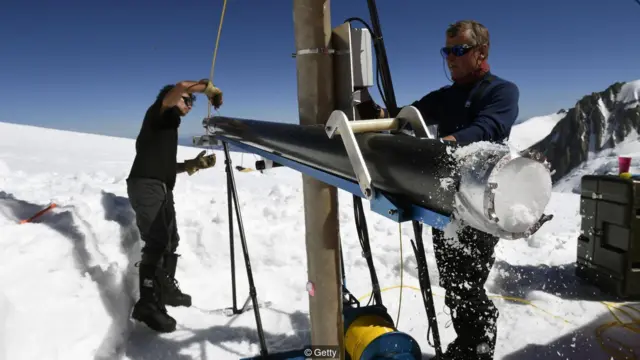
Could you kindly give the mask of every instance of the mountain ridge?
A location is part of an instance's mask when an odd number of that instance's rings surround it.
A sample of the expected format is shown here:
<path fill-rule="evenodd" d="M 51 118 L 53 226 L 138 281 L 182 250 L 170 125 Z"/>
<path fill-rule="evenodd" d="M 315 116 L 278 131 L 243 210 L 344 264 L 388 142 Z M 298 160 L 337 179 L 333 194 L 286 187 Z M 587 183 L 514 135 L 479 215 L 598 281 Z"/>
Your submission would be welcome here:
<path fill-rule="evenodd" d="M 553 172 L 552 179 L 554 183 L 558 181 L 602 150 L 611 149 L 623 141 L 630 135 L 640 133 L 640 80 L 625 82 L 615 82 L 602 91 L 589 94 L 584 96 L 571 108 L 567 110 L 561 109 L 557 113 L 547 116 L 556 116 L 556 123 L 547 136 L 525 148 L 543 153 L 551 164 Z M 529 120 L 516 125 L 521 126 L 526 125 Z"/>

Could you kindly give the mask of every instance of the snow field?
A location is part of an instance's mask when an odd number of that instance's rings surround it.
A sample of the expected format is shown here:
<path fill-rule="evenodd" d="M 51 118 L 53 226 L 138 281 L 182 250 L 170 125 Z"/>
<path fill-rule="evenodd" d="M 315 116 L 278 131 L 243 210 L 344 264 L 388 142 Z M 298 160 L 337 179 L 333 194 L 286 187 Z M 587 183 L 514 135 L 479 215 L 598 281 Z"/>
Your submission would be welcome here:
<path fill-rule="evenodd" d="M 168 309 L 179 323 L 177 332 L 159 335 L 129 320 L 129 310 L 137 296 L 137 271 L 140 243 L 126 196 L 125 180 L 133 155 L 133 141 L 0 123 L 0 268 L 0 358 L 13 359 L 233 359 L 260 354 L 253 311 L 232 318 L 213 310 L 231 306 L 231 285 L 225 172 L 221 152 L 216 167 L 190 177 L 181 174 L 174 193 L 181 241 L 177 275 L 182 289 L 193 296 L 194 307 Z M 527 241 L 503 241 L 497 246 L 496 263 L 486 287 L 501 312 L 496 359 L 535 359 L 539 358 L 594 359 L 607 358 L 594 333 L 596 326 L 614 320 L 607 308 L 599 301 L 608 298 L 593 287 L 581 283 L 573 273 L 579 224 L 579 202 L 576 194 L 554 192 L 546 211 L 556 217 Z M 308 342 L 309 332 L 304 219 L 300 173 L 278 167 L 269 173 L 235 173 L 258 298 L 272 304 L 260 310 L 270 352 L 297 348 Z M 418 287 L 416 265 L 409 239 L 413 238 L 411 224 L 402 225 L 402 269 L 398 225 L 368 210 L 368 202 L 364 202 L 375 265 L 383 291 L 383 300 L 394 320 L 401 309 L 399 328 L 419 341 L 424 354 L 435 354 L 426 341 L 427 323 L 420 292 L 406 287 L 398 304 L 401 270 L 405 286 Z M 351 196 L 340 191 L 340 221 L 348 289 L 365 303 L 371 284 L 355 230 Z M 425 242 L 440 331 L 444 347 L 454 336 L 440 286 L 428 228 L 424 232 Z M 238 305 L 243 304 L 249 292 L 239 237 L 236 229 L 235 255 Z M 47 205 L 51 200 L 59 206 L 34 223 L 17 224 Z M 201 150 L 180 147 L 178 159 L 193 157 Z M 609 330 L 616 338 L 633 344 L 628 331 Z M 244 166 L 254 165 L 252 155 L 243 156 Z M 240 165 L 241 154 L 233 154 L 234 165 Z"/>

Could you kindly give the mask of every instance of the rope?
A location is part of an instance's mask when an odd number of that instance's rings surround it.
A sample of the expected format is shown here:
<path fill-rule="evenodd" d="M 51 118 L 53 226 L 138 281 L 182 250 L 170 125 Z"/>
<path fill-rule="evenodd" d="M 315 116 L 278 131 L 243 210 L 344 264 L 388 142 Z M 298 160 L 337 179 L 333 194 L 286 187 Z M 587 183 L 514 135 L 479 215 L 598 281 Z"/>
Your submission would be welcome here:
<path fill-rule="evenodd" d="M 594 330 L 594 335 L 604 352 L 610 355 L 614 359 L 640 359 L 634 351 L 632 346 L 604 335 L 605 331 L 616 327 L 620 327 L 636 334 L 640 334 L 640 309 L 634 307 L 628 304 L 617 305 L 603 301 L 600 302 L 607 308 L 615 320 L 603 324 Z M 500 299 L 522 303 L 531 306 L 544 313 L 567 324 L 575 326 L 577 325 L 566 319 L 554 314 L 535 305 L 529 300 L 508 296 L 492 295 L 488 298 Z M 408 285 L 395 285 L 389 287 L 381 288 L 380 292 L 396 289 L 409 289 L 417 291 L 422 291 L 419 287 Z M 625 323 L 614 311 L 615 309 L 631 320 Z M 359 302 L 368 297 L 372 293 L 368 293 L 358 298 Z M 630 312 L 634 312 L 638 314 L 634 317 Z M 443 297 L 437 293 L 432 295 Z M 613 344 L 607 345 L 606 340 Z M 623 307 L 630 311 L 622 310 Z"/>
<path fill-rule="evenodd" d="M 402 229 L 401 224 L 402 223 L 398 222 L 399 236 L 400 259 L 400 286 L 402 289 L 403 285 L 403 260 L 402 239 Z M 402 301 L 402 291 L 400 291 L 399 294 L 399 300 L 398 311 L 395 326 L 397 329 L 399 323 Z"/>
<path fill-rule="evenodd" d="M 219 42 L 221 34 L 226 8 L 227 0 L 223 0 L 223 8 L 221 14 L 216 41 L 214 49 L 210 71 L 209 82 L 213 83 L 214 73 L 215 64 L 217 56 L 217 52 L 219 47 Z M 207 118 L 211 118 L 211 109 L 212 105 L 210 101 L 207 101 Z M 213 152 L 213 144 L 208 144 L 210 145 L 206 147 L 209 151 Z M 210 135 L 209 129 L 205 130 L 205 135 Z"/>
<path fill-rule="evenodd" d="M 619 341 L 607 336 L 607 340 L 616 345 L 606 345 L 603 333 L 607 330 L 614 327 L 621 327 L 634 333 L 640 334 L 640 317 L 635 317 L 629 314 L 628 312 L 613 304 L 602 301 L 602 303 L 605 305 L 615 320 L 601 325 L 595 330 L 598 341 L 602 349 L 615 359 L 638 359 L 638 358 L 632 347 Z M 624 322 L 615 314 L 614 309 L 619 311 L 632 320 L 629 322 Z M 640 314 L 640 310 L 637 309 L 629 305 L 621 305 L 624 307 Z"/>
<path fill-rule="evenodd" d="M 217 54 L 221 32 L 226 9 L 227 0 L 223 0 L 223 8 L 221 14 L 215 46 L 211 65 L 209 81 L 213 84 L 214 72 L 215 63 L 217 56 Z M 211 104 L 212 103 L 208 102 L 208 108 L 207 117 L 211 117 Z"/>

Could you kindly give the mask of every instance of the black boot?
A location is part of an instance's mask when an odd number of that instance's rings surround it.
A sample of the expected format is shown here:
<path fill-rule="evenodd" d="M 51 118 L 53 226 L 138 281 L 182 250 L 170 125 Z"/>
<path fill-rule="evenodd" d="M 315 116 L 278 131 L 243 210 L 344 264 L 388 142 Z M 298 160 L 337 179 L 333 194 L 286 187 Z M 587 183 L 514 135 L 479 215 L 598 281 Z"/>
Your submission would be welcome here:
<path fill-rule="evenodd" d="M 165 305 L 174 306 L 181 306 L 190 307 L 192 303 L 191 296 L 182 292 L 178 286 L 178 282 L 175 278 L 178 254 L 165 254 L 163 260 L 163 266 L 165 273 L 163 279 L 163 297 Z"/>
<path fill-rule="evenodd" d="M 176 320 L 167 314 L 167 311 L 162 301 L 162 291 L 161 284 L 158 280 L 158 269 L 155 265 L 140 264 L 139 277 L 140 297 L 139 301 L 135 304 L 132 315 L 132 318 L 144 323 L 153 330 L 160 332 L 173 332 L 176 328 Z"/>
<path fill-rule="evenodd" d="M 443 358 L 437 360 L 492 360 L 494 355 L 493 349 L 486 343 L 481 343 L 476 345 L 466 344 L 457 337 L 447 348 L 446 352 L 443 354 Z"/>

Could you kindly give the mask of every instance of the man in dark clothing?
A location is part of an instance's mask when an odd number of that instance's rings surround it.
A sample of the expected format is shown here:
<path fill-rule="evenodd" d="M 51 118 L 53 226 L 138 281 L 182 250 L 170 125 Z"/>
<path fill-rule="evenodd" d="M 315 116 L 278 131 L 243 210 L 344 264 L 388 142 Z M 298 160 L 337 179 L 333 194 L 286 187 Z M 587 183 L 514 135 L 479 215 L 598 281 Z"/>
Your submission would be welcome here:
<path fill-rule="evenodd" d="M 176 329 L 176 321 L 168 315 L 165 305 L 176 306 L 191 306 L 191 297 L 181 292 L 175 277 L 178 256 L 176 252 L 179 242 L 174 205 L 173 194 L 177 174 L 186 172 L 191 175 L 199 170 L 215 166 L 215 154 L 204 156 L 204 150 L 196 158 L 180 163 L 176 162 L 178 142 L 178 130 L 182 118 L 191 110 L 195 97 L 192 93 L 204 93 L 216 109 L 222 105 L 222 92 L 205 79 L 198 82 L 185 81 L 165 86 L 159 93 L 155 102 L 148 108 L 136 142 L 136 153 L 127 182 L 127 190 L 131 205 L 136 214 L 136 222 L 144 243 L 140 265 L 139 280 L 140 298 L 134 307 L 132 317 L 157 331 L 170 332 Z"/>
<path fill-rule="evenodd" d="M 455 141 L 463 145 L 481 141 L 501 142 L 507 139 L 519 112 L 519 91 L 516 85 L 491 73 L 487 61 L 490 43 L 488 30 L 482 25 L 474 21 L 460 21 L 450 26 L 446 32 L 446 45 L 441 51 L 446 60 L 454 83 L 431 92 L 411 104 L 419 110 L 427 125 L 438 125 L 437 136 L 444 140 Z M 480 359 L 493 359 L 496 344 L 498 311 L 483 289 L 495 259 L 494 250 L 499 238 L 468 227 L 458 230 L 457 239 L 446 238 L 441 230 L 432 229 L 433 244 L 442 287 L 446 290 L 445 303 L 450 308 L 453 325 L 458 336 L 447 348 L 445 359 L 467 360 Z M 358 105 L 359 116 L 364 119 L 398 116 L 396 112 L 391 114 L 378 106 L 364 93 L 365 101 Z"/>

